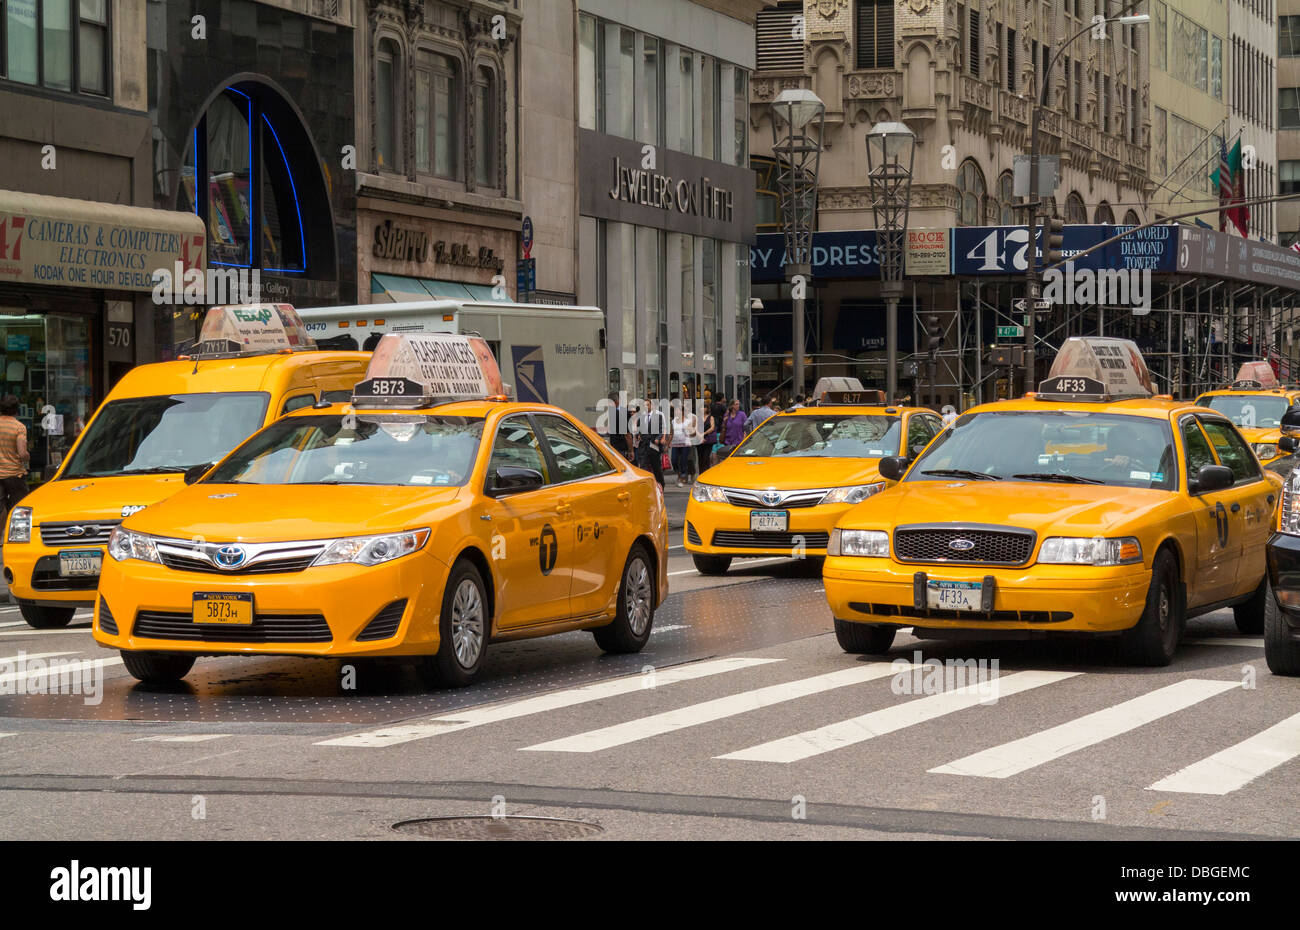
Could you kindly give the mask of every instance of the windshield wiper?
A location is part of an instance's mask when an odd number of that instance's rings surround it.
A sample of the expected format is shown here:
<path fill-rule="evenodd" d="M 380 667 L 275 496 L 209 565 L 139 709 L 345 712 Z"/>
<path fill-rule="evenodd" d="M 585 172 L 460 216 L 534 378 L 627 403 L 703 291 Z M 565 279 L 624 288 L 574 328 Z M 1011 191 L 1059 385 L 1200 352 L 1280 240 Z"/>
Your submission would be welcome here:
<path fill-rule="evenodd" d="M 959 469 L 934 469 L 930 470 L 922 471 L 921 474 L 948 477 L 965 478 L 975 480 L 1001 480 L 1001 476 L 993 475 L 969 470 Z"/>
<path fill-rule="evenodd" d="M 294 482 L 295 484 L 318 485 L 340 486 L 345 485 L 355 485 L 378 486 L 385 484 L 381 482 L 340 479 L 325 479 L 325 480 L 306 482 Z"/>
<path fill-rule="evenodd" d="M 1015 479 L 1046 481 L 1095 485 L 1104 485 L 1106 481 L 1067 474 L 1053 473 L 1021 473 L 1010 476 Z"/>
<path fill-rule="evenodd" d="M 174 465 L 176 466 L 167 465 L 165 466 L 154 466 L 146 468 L 130 469 L 125 470 L 115 473 L 119 475 L 158 474 L 184 473 L 194 466 Z"/>

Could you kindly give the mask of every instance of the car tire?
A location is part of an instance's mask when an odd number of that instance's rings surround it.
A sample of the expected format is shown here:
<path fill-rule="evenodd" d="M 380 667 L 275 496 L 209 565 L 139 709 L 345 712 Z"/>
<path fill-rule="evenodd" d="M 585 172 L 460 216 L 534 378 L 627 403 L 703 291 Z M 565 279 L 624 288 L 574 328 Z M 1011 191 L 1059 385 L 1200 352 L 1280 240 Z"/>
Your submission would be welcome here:
<path fill-rule="evenodd" d="M 648 641 L 653 627 L 656 597 L 653 563 L 644 545 L 637 542 L 630 551 L 623 570 L 618 593 L 616 617 L 611 623 L 591 631 L 600 649 L 607 653 L 624 654 L 640 652 Z"/>
<path fill-rule="evenodd" d="M 726 573 L 732 561 L 732 557 L 728 556 L 705 555 L 692 553 L 692 557 L 695 567 L 700 574 L 710 576 L 719 576 Z"/>
<path fill-rule="evenodd" d="M 455 564 L 448 578 L 439 618 L 440 647 L 436 655 L 422 657 L 418 667 L 421 679 L 428 688 L 457 688 L 472 685 L 484 663 L 491 622 L 484 583 L 478 568 L 466 559 Z"/>
<path fill-rule="evenodd" d="M 1120 650 L 1123 660 L 1130 665 L 1157 667 L 1169 665 L 1175 653 L 1183 631 L 1184 615 L 1175 558 L 1166 548 L 1158 552 L 1153 563 L 1151 584 L 1149 588 L 1144 611 L 1136 625 L 1120 636 Z"/>
<path fill-rule="evenodd" d="M 143 683 L 154 685 L 165 685 L 178 683 L 189 673 L 195 664 L 196 657 L 191 655 L 150 652 L 142 652 L 120 651 L 124 666 L 131 675 Z"/>
<path fill-rule="evenodd" d="M 1300 640 L 1296 639 L 1282 611 L 1277 605 L 1271 585 L 1267 584 L 1264 614 L 1264 643 L 1266 663 L 1273 674 L 1288 676 L 1300 676 Z"/>
<path fill-rule="evenodd" d="M 1267 577 L 1267 575 L 1258 588 L 1247 601 L 1233 606 L 1234 619 L 1237 628 L 1241 633 L 1257 635 L 1264 633 L 1266 600 L 1272 597 Z"/>
<path fill-rule="evenodd" d="M 836 618 L 834 622 L 835 634 L 840 647 L 849 654 L 884 655 L 888 653 L 893 643 L 897 630 L 891 626 L 883 626 L 847 621 Z"/>
<path fill-rule="evenodd" d="M 20 613 L 29 626 L 36 629 L 53 629 L 67 627 L 75 614 L 75 608 L 69 607 L 54 607 L 19 601 Z"/>

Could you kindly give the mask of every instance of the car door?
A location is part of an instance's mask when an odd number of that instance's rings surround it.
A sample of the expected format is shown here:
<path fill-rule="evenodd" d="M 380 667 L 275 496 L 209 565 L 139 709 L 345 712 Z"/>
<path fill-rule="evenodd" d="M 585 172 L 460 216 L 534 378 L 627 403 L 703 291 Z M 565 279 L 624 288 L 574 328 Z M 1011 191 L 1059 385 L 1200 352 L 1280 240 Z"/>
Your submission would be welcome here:
<path fill-rule="evenodd" d="M 574 537 L 571 600 L 572 615 L 578 617 L 599 612 L 611 601 L 620 580 L 623 561 L 631 543 L 631 487 L 621 471 L 616 471 L 605 457 L 570 420 L 557 415 L 537 414 L 534 419 L 553 458 L 561 502 L 572 508 L 575 533 Z"/>
<path fill-rule="evenodd" d="M 906 441 L 902 456 L 915 459 L 942 429 L 942 421 L 937 417 L 923 413 L 914 413 L 909 418 L 906 431 Z"/>
<path fill-rule="evenodd" d="M 1232 489 L 1190 495 L 1196 535 L 1195 563 L 1187 573 L 1187 605 L 1192 607 L 1227 599 L 1235 585 L 1235 556 L 1229 548 L 1230 539 L 1228 516 Z M 1187 415 L 1178 420 L 1183 452 L 1184 473 L 1190 483 L 1202 466 L 1220 464 L 1195 415 Z"/>
<path fill-rule="evenodd" d="M 574 525 L 571 511 L 562 505 L 562 489 L 556 486 L 549 459 L 527 413 L 504 417 L 496 428 L 485 478 L 483 516 L 488 517 L 492 532 L 490 552 L 498 590 L 497 601 L 498 629 L 507 630 L 564 619 L 570 616 L 569 598 L 572 575 Z M 499 467 L 532 468 L 544 475 L 544 487 L 516 493 L 495 493 L 494 475 Z"/>
<path fill-rule="evenodd" d="M 1276 493 L 1274 486 L 1266 480 L 1258 460 L 1244 439 L 1227 419 L 1200 417 L 1202 427 L 1221 463 L 1232 470 L 1235 480 L 1234 486 L 1224 491 L 1229 537 L 1229 549 L 1233 552 L 1234 564 L 1229 569 L 1232 580 L 1230 596 L 1250 594 L 1258 587 L 1266 567 L 1266 544 L 1271 532 L 1273 505 Z"/>

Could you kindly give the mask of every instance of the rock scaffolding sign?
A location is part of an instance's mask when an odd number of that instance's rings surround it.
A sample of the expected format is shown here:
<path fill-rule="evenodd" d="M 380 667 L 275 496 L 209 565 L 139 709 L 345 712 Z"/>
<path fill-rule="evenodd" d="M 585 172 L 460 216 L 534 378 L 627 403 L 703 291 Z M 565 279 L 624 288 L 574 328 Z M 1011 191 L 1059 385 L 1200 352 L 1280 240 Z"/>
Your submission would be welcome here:
<path fill-rule="evenodd" d="M 498 364 L 486 341 L 478 337 L 425 333 L 391 333 L 384 336 L 376 347 L 366 375 L 366 382 L 402 379 L 418 384 L 424 397 L 444 399 L 455 398 L 479 398 L 506 394 Z"/>

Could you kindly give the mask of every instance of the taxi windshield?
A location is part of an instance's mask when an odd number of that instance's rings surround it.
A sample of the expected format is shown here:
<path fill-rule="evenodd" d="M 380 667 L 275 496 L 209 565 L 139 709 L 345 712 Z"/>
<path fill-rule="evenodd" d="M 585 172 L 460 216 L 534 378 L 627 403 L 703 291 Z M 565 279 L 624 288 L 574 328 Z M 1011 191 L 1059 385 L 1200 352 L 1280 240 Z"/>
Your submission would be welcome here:
<path fill-rule="evenodd" d="M 389 414 L 335 415 L 289 417 L 275 423 L 255 435 L 205 478 L 206 483 L 367 485 L 456 487 L 465 484 L 473 467 L 485 421 L 479 418 Z"/>
<path fill-rule="evenodd" d="M 1286 397 L 1277 395 L 1220 394 L 1201 398 L 1196 401 L 1198 406 L 1204 406 L 1221 413 L 1239 427 L 1272 429 L 1280 427 L 1282 418 L 1289 407 L 1289 402 Z"/>
<path fill-rule="evenodd" d="M 181 473 L 194 465 L 217 463 L 263 421 L 270 396 L 262 392 L 241 393 L 204 393 L 128 398 L 108 402 L 90 424 L 61 476 L 61 480 L 141 474 Z"/>
<path fill-rule="evenodd" d="M 897 454 L 901 444 L 901 419 L 896 416 L 827 413 L 823 415 L 801 415 L 770 417 L 741 444 L 734 454 L 740 457 L 797 457 L 878 458 Z"/>
<path fill-rule="evenodd" d="M 948 431 L 940 435 L 908 472 L 907 481 L 929 481 L 958 479 L 1034 481 L 1171 490 L 1177 488 L 1172 435 L 1167 421 L 1121 414 L 1053 411 L 977 412 L 962 417 Z"/>

